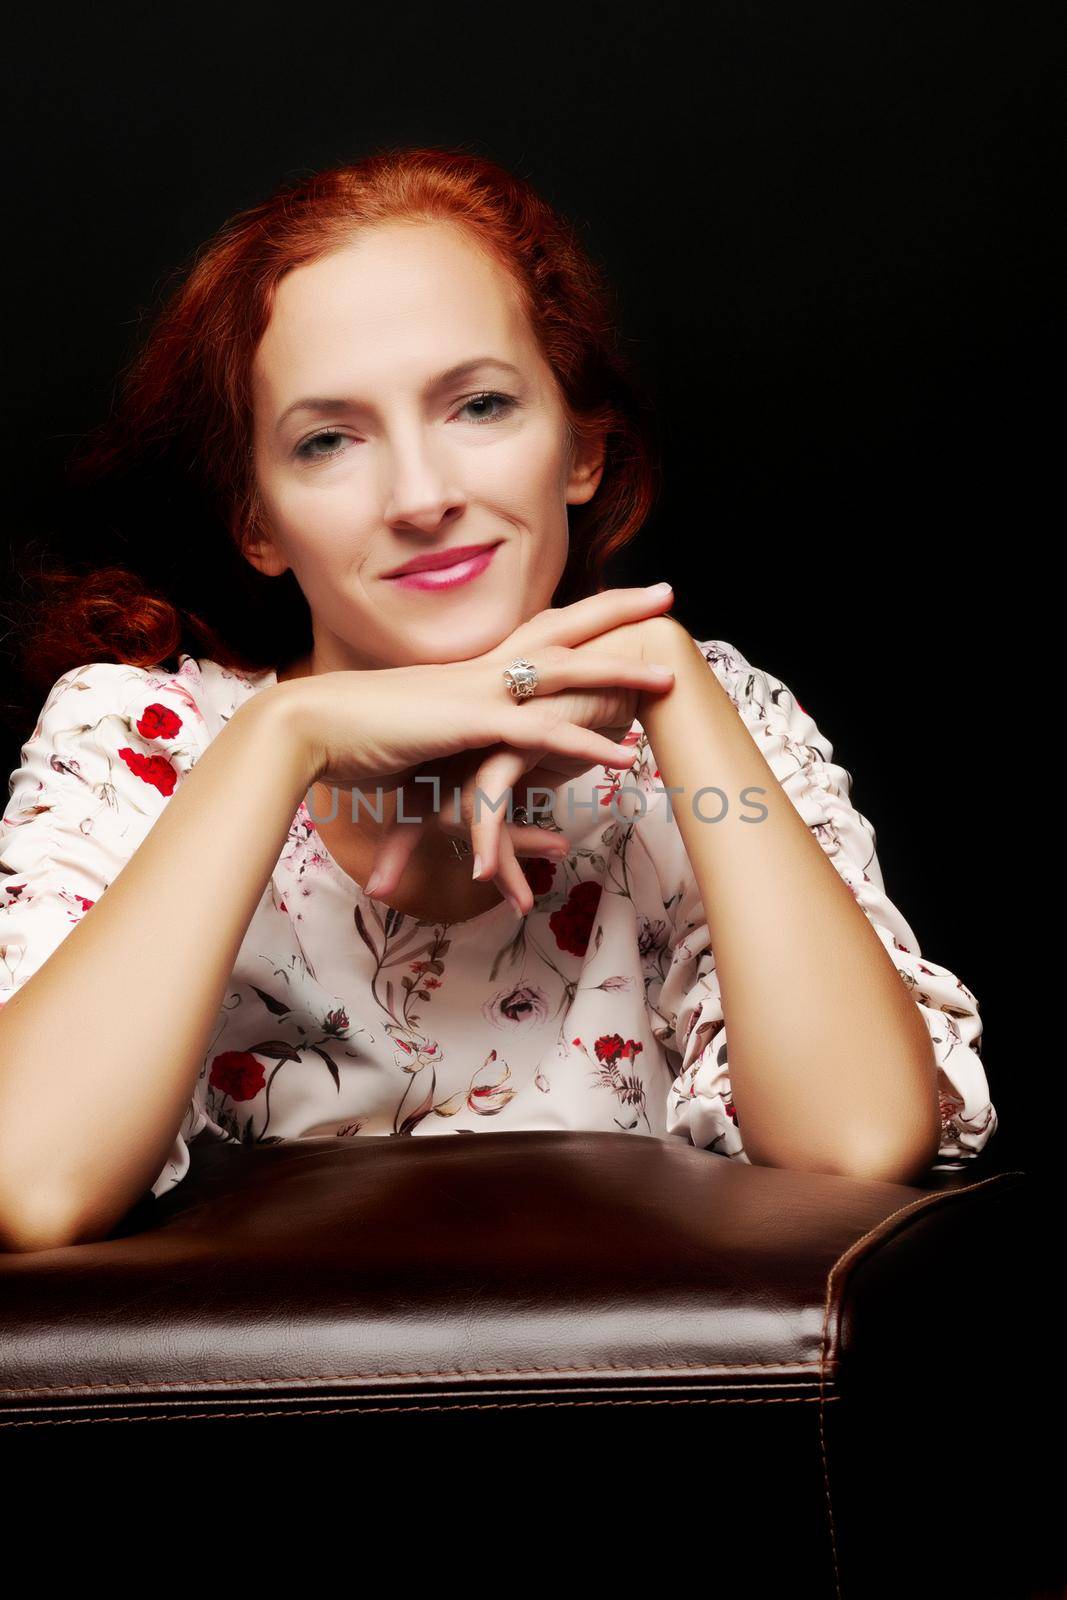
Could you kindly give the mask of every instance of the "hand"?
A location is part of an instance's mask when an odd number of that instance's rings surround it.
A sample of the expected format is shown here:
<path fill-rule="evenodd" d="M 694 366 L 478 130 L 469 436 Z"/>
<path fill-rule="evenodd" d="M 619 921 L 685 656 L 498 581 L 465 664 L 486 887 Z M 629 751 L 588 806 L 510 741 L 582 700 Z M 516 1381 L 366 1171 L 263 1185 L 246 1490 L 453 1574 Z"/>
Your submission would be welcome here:
<path fill-rule="evenodd" d="M 380 831 L 366 888 L 375 897 L 387 898 L 395 891 L 420 840 L 419 825 L 433 814 L 444 834 L 464 841 L 471 837 L 476 798 L 480 795 L 479 818 L 492 820 L 493 838 L 500 837 L 500 870 L 487 870 L 475 852 L 474 876 L 484 882 L 493 877 L 521 911 L 529 888 L 515 857 L 532 856 L 559 861 L 568 852 L 567 840 L 556 828 L 507 821 L 507 795 L 511 793 L 513 809 L 528 802 L 527 787 L 539 786 L 538 800 L 544 804 L 544 789 L 555 790 L 568 774 L 544 766 L 544 752 L 518 752 L 501 743 L 489 750 L 465 752 L 442 763 L 435 760 L 425 764 L 401 787 L 397 807 L 404 820 L 386 824 Z M 574 773 L 587 771 L 590 764 L 582 757 L 567 763 Z M 498 756 L 510 763 L 505 769 L 493 767 Z M 486 804 L 490 795 L 499 808 L 496 812 Z M 552 754 L 551 760 L 563 764 L 566 758 Z M 526 773 L 526 783 L 517 782 Z"/>
<path fill-rule="evenodd" d="M 448 758 L 472 749 L 491 750 L 501 742 L 518 751 L 553 754 L 588 765 L 631 767 L 635 751 L 568 719 L 549 702 L 556 692 L 629 686 L 639 691 L 664 687 L 663 677 L 634 650 L 628 657 L 574 648 L 609 630 L 663 613 L 672 602 L 671 593 L 636 589 L 608 590 L 559 609 L 547 609 L 520 626 L 496 649 L 466 661 L 363 671 L 335 671 L 282 681 L 262 696 L 279 708 L 279 726 L 295 746 L 306 784 L 398 787 L 427 760 Z M 532 698 L 520 704 L 509 696 L 499 674 L 515 655 L 536 650 L 541 682 Z"/>
<path fill-rule="evenodd" d="M 560 860 L 569 849 L 565 836 L 554 828 L 507 821 L 507 799 L 510 793 L 513 808 L 526 804 L 529 790 L 557 790 L 566 780 L 588 771 L 591 764 L 583 756 L 569 757 L 548 749 L 523 752 L 501 743 L 489 750 L 466 751 L 444 763 L 428 762 L 404 785 L 399 805 L 406 819 L 438 813 L 441 830 L 456 838 L 471 838 L 475 850 L 474 877 L 482 881 L 494 880 L 524 915 L 532 906 L 531 890 L 517 858 L 524 855 Z M 611 740 L 627 741 L 643 691 L 610 684 L 588 692 L 562 690 L 545 698 L 563 718 L 587 726 Z M 378 841 L 370 881 L 374 893 L 385 897 L 394 891 L 420 838 L 415 824 L 408 820 L 387 825 Z M 582 643 L 576 650 L 643 657 L 641 624 L 621 624 Z M 488 654 L 509 662 L 520 651 L 520 629 Z M 669 672 L 662 681 L 645 689 L 669 689 L 673 677 Z M 524 654 L 539 649 L 526 638 Z M 536 797 L 543 808 L 544 793 Z"/>

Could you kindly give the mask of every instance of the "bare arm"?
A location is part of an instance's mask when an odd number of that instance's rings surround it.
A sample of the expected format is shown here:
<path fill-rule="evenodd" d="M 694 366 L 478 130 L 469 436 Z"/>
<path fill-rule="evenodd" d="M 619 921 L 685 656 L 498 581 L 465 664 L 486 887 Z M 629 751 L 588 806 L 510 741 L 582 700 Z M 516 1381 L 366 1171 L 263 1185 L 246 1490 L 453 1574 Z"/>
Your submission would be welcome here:
<path fill-rule="evenodd" d="M 187 775 L 144 840 L 109 887 L 41 967 L 0 1011 L 0 1249 L 39 1249 L 104 1237 L 157 1177 L 181 1125 L 240 946 L 311 777 L 302 743 L 289 734 L 277 690 L 269 689 L 242 705 Z"/>
<path fill-rule="evenodd" d="M 731 1085 L 751 1162 L 905 1182 L 926 1171 L 936 1154 L 940 1132 L 934 1049 L 922 1017 L 870 922 L 781 786 L 699 649 L 673 618 L 657 618 L 642 626 L 643 650 L 675 668 L 674 687 L 663 695 L 642 696 L 639 712 L 665 786 L 675 787 L 674 814 L 700 890 L 713 940 L 730 1042 Z M 694 814 L 693 797 L 706 785 L 716 785 L 730 799 L 729 813 L 714 825 Z M 757 824 L 741 820 L 740 796 L 751 785 L 768 814 Z M 704 795 L 700 813 L 714 818 L 721 801 Z"/>

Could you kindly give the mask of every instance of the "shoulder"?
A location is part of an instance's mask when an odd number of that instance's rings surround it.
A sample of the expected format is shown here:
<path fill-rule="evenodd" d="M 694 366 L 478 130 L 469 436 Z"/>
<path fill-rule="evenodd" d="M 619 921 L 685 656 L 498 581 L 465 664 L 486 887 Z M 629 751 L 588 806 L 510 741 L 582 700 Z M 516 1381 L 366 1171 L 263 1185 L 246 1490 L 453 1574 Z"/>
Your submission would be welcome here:
<path fill-rule="evenodd" d="M 173 673 L 115 662 L 95 661 L 69 669 L 50 688 L 28 744 L 92 741 L 108 718 L 129 725 L 130 731 L 147 740 L 189 740 L 206 726 L 199 688 L 199 674 L 184 667 Z"/>
<path fill-rule="evenodd" d="M 765 736 L 780 735 L 785 740 L 809 747 L 823 759 L 829 759 L 833 748 L 820 732 L 814 719 L 801 703 L 788 683 L 768 668 L 752 663 L 734 643 L 719 639 L 699 640 L 693 637 L 692 642 L 729 694 L 742 720 L 757 733 Z"/>
<path fill-rule="evenodd" d="M 642 652 L 646 660 L 664 660 L 668 665 L 680 656 L 700 655 L 736 704 L 755 702 L 775 705 L 786 687 L 771 674 L 762 671 L 748 660 L 736 645 L 724 639 L 703 639 L 691 633 L 673 616 L 659 616 L 642 623 Z"/>
<path fill-rule="evenodd" d="M 719 638 L 702 638 L 690 633 L 672 617 L 650 619 L 660 632 L 651 631 L 641 646 L 646 660 L 664 659 L 669 664 L 678 660 L 681 649 L 702 658 L 727 694 L 741 722 L 746 727 L 776 775 L 788 788 L 800 782 L 797 774 L 827 773 L 835 748 L 785 680 L 766 667 L 755 664 L 734 642 Z M 640 721 L 633 722 L 630 738 L 639 739 L 643 731 Z M 848 782 L 848 773 L 834 769 L 833 782 Z M 654 647 L 662 653 L 651 654 Z"/>
<path fill-rule="evenodd" d="M 665 659 L 669 665 L 672 657 L 677 652 L 689 653 L 696 651 L 703 655 L 708 665 L 724 683 L 735 678 L 745 669 L 751 669 L 751 665 L 733 643 L 719 639 L 702 639 L 692 633 L 673 615 L 660 615 L 639 623 L 642 654 L 646 660 Z"/>
<path fill-rule="evenodd" d="M 214 736 L 211 697 L 197 662 L 183 655 L 175 672 L 105 661 L 91 661 L 64 672 L 48 692 L 33 729 L 21 749 L 19 766 L 12 776 L 5 820 L 9 822 L 44 808 L 117 809 L 126 804 L 135 811 L 151 814 L 166 800 Z"/>
<path fill-rule="evenodd" d="M 56 682 L 47 695 L 29 743 L 45 738 L 93 736 L 104 718 L 113 717 L 126 722 L 142 739 L 203 746 L 215 736 L 241 703 L 273 679 L 273 673 L 245 674 L 232 671 L 207 658 L 198 659 L 182 652 L 176 671 L 141 667 L 125 663 L 94 661 L 68 670 Z"/>

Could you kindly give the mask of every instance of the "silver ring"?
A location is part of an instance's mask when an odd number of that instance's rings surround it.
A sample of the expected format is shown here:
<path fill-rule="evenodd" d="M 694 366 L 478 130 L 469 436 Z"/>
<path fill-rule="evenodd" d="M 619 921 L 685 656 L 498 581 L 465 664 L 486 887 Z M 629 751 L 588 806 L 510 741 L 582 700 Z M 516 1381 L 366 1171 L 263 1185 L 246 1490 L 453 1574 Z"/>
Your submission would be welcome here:
<path fill-rule="evenodd" d="M 450 841 L 455 857 L 462 859 L 470 856 L 471 852 L 470 844 L 466 841 L 450 837 Z"/>
<path fill-rule="evenodd" d="M 539 674 L 533 663 L 524 658 L 516 658 L 503 673 L 509 694 L 517 701 L 532 697 L 539 683 Z"/>

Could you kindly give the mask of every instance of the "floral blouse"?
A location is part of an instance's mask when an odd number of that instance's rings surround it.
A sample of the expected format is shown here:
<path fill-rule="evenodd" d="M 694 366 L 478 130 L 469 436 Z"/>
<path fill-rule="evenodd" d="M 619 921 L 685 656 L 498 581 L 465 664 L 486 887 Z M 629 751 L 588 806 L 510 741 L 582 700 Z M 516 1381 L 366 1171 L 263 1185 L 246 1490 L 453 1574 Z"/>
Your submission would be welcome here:
<path fill-rule="evenodd" d="M 243 939 L 184 1120 L 151 1192 L 159 1197 L 186 1176 L 191 1141 L 212 1138 L 252 1145 L 309 1136 L 468 1134 L 495 1128 L 601 1130 L 657 1137 L 678 1136 L 725 1157 L 748 1162 L 730 1083 L 727 1029 L 708 924 L 697 884 L 642 727 L 636 720 L 626 738 L 639 748 L 632 770 L 594 768 L 556 790 L 554 811 L 540 820 L 565 834 L 573 848 L 562 862 L 520 858 L 536 902 L 521 921 L 506 900 L 464 922 L 425 922 L 370 899 L 324 848 L 304 798 Z M 15 772 L 0 827 L 0 1007 L 38 970 L 129 860 L 195 762 L 244 701 L 277 681 L 273 669 L 245 675 L 183 653 L 176 673 L 97 661 L 66 672 L 51 689 Z M 729 642 L 698 643 L 770 767 L 874 926 L 930 1030 L 938 1066 L 943 1137 L 935 1166 L 960 1165 L 979 1153 L 998 1127 L 979 1050 L 982 1028 L 976 998 L 952 972 L 921 954 L 915 934 L 885 893 L 872 825 L 850 803 L 851 775 L 832 760 L 832 746 L 781 679 L 752 666 Z"/>

